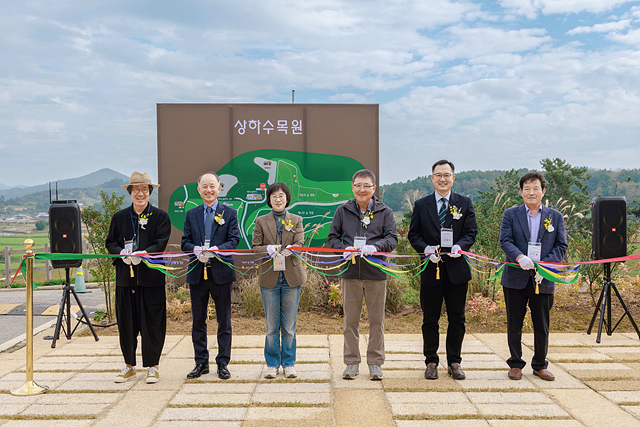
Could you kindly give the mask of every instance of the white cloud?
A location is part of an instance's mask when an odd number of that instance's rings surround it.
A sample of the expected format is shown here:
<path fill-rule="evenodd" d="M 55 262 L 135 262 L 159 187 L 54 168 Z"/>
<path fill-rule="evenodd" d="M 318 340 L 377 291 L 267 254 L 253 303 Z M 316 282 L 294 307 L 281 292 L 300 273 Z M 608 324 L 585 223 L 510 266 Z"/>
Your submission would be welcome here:
<path fill-rule="evenodd" d="M 20 132 L 45 132 L 49 133 L 53 132 L 58 133 L 64 130 L 65 126 L 65 123 L 51 120 L 41 121 L 30 119 L 19 119 L 16 123 L 16 130 Z"/>
<path fill-rule="evenodd" d="M 534 19 L 540 12 L 545 15 L 558 14 L 576 14 L 584 12 L 597 13 L 606 12 L 626 3 L 634 2 L 637 0 L 500 0 L 501 6 L 515 14 L 523 15 L 530 19 Z"/>
<path fill-rule="evenodd" d="M 595 33 L 606 33 L 615 31 L 619 31 L 628 28 L 630 25 L 630 19 L 615 22 L 611 22 L 602 24 L 596 24 L 592 26 L 588 27 L 583 26 L 577 27 L 571 30 L 566 32 L 567 35 L 586 34 L 594 32 Z"/>

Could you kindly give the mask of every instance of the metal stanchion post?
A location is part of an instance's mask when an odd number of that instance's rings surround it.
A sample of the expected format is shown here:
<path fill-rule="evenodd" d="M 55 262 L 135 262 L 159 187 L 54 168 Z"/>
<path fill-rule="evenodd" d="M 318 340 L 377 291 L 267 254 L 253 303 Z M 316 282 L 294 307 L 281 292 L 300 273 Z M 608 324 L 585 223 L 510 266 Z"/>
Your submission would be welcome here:
<path fill-rule="evenodd" d="M 11 391 L 11 395 L 21 396 L 38 395 L 47 391 L 48 387 L 42 387 L 33 381 L 33 263 L 34 261 L 32 249 L 34 242 L 29 238 L 24 241 L 27 256 L 25 260 L 26 264 L 26 313 L 27 365 L 26 369 L 27 375 L 26 382 L 18 389 Z"/>

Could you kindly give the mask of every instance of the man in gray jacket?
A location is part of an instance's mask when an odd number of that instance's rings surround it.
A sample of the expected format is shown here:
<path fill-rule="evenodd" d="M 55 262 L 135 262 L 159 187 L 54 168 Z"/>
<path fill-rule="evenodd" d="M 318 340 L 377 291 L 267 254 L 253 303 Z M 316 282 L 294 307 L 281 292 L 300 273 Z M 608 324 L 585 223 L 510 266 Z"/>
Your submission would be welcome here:
<path fill-rule="evenodd" d="M 341 278 L 344 315 L 344 362 L 347 366 L 343 374 L 343 379 L 353 379 L 358 375 L 361 358 L 359 348 L 359 325 L 362 309 L 363 294 L 367 306 L 370 329 L 367 358 L 371 380 L 382 380 L 383 376 L 381 366 L 384 362 L 384 327 L 387 274 L 363 259 L 364 255 L 373 261 L 386 259 L 383 255 L 371 256 L 377 252 L 390 252 L 397 246 L 398 240 L 396 226 L 392 210 L 374 197 L 376 179 L 374 173 L 366 169 L 356 171 L 352 179 L 353 199 L 338 207 L 333 218 L 328 240 L 332 248 L 356 250 L 360 251 L 343 274 Z"/>

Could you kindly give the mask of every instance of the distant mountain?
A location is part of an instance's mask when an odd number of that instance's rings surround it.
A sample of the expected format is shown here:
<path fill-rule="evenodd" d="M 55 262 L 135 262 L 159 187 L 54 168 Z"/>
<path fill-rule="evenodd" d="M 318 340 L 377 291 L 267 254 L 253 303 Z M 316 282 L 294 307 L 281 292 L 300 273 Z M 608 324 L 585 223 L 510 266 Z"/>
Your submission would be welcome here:
<path fill-rule="evenodd" d="M 110 169 L 104 168 L 90 174 L 76 178 L 72 178 L 58 181 L 58 188 L 59 194 L 61 189 L 77 189 L 93 187 L 111 181 L 115 179 L 128 181 L 128 177 L 120 173 Z M 0 186 L 0 196 L 4 196 L 6 200 L 13 198 L 18 198 L 30 194 L 42 192 L 46 192 L 48 198 L 48 184 L 35 185 L 37 186 L 24 187 L 20 186 L 12 188 L 4 189 Z M 55 183 L 52 189 L 55 198 Z"/>
<path fill-rule="evenodd" d="M 13 187 L 6 185 L 2 183 L 0 183 L 0 190 L 3 190 L 8 189 Z"/>

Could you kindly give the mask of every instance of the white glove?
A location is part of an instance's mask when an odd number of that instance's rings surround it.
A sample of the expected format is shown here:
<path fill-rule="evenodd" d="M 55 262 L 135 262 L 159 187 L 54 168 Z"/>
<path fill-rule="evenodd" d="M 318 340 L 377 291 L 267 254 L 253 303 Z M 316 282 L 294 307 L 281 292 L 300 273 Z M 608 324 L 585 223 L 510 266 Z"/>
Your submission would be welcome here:
<path fill-rule="evenodd" d="M 426 254 L 432 253 L 429 257 L 430 262 L 435 263 L 439 262 L 439 256 L 435 254 L 440 246 L 428 246 L 424 249 Z"/>
<path fill-rule="evenodd" d="M 129 256 L 127 256 L 131 254 L 130 253 L 126 248 L 121 250 L 120 255 L 126 255 L 121 257 L 124 263 L 128 265 L 132 264 L 131 263 L 131 260 Z"/>
<path fill-rule="evenodd" d="M 285 256 L 289 256 L 293 253 L 288 249 L 294 245 L 287 245 L 285 249 L 281 251 L 281 254 Z"/>
<path fill-rule="evenodd" d="M 273 256 L 280 248 L 281 245 L 267 245 L 267 247 L 266 249 L 269 256 Z"/>
<path fill-rule="evenodd" d="M 131 261 L 133 265 L 138 265 L 143 260 L 139 257 L 142 255 L 146 254 L 146 251 L 136 251 L 131 254 Z"/>
<path fill-rule="evenodd" d="M 214 252 L 218 250 L 218 247 L 216 246 L 212 246 L 212 247 L 205 249 L 203 249 L 202 256 L 206 260 L 208 260 L 214 257 Z"/>
<path fill-rule="evenodd" d="M 204 247 L 202 246 L 196 246 L 193 248 L 193 252 L 194 254 L 200 262 L 206 263 L 206 259 L 203 255 Z"/>
<path fill-rule="evenodd" d="M 377 250 L 377 249 L 375 246 L 371 245 L 365 245 L 361 250 L 361 254 L 364 255 L 369 256 L 374 254 Z"/>
<path fill-rule="evenodd" d="M 360 252 L 344 252 L 343 255 L 344 258 L 351 258 L 352 255 L 356 255 L 356 256 L 360 255 Z M 345 250 L 350 251 L 354 250 L 356 249 L 352 246 L 349 246 L 345 248 Z"/>
<path fill-rule="evenodd" d="M 520 258 L 518 262 L 520 266 L 523 270 L 530 270 L 535 268 L 533 261 L 528 257 L 524 256 Z"/>
<path fill-rule="evenodd" d="M 462 255 L 460 251 L 461 251 L 461 247 L 457 244 L 452 246 L 451 251 L 449 254 L 449 256 L 453 258 L 457 258 L 461 256 Z"/>

